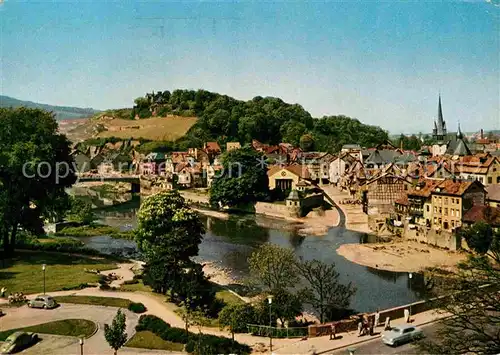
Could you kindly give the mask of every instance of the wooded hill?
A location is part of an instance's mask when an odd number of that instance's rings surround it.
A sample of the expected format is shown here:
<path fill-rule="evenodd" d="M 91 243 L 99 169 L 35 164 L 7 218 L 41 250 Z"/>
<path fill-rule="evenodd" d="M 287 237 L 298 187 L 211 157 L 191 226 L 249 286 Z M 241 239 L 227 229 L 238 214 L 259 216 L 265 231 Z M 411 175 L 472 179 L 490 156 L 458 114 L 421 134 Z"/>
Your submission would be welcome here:
<path fill-rule="evenodd" d="M 278 98 L 258 96 L 248 101 L 238 100 L 228 96 L 201 90 L 175 90 L 152 93 L 136 99 L 135 104 L 130 114 L 131 119 L 137 118 L 144 119 L 153 116 L 162 116 L 173 115 L 191 117 L 196 116 L 198 120 L 183 137 L 170 144 L 174 149 L 185 149 L 189 147 L 201 147 L 205 141 L 217 141 L 222 145 L 230 141 L 237 141 L 243 144 L 249 143 L 254 139 L 270 144 L 285 142 L 301 147 L 306 150 L 337 152 L 344 144 L 357 143 L 364 147 L 370 147 L 388 139 L 388 133 L 377 126 L 365 125 L 356 119 L 341 115 L 315 118 L 300 105 L 287 103 Z"/>

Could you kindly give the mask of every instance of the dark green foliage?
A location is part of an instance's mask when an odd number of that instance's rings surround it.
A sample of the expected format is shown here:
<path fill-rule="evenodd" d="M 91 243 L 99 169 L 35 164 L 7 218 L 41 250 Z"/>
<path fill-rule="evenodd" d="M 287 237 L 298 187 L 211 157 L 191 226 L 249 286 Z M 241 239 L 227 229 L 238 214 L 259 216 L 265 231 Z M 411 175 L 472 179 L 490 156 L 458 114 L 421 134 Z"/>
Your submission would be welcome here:
<path fill-rule="evenodd" d="M 91 286 L 86 283 L 81 283 L 80 285 L 74 286 L 67 286 L 62 288 L 62 290 L 79 290 L 87 288 L 93 286 Z"/>
<path fill-rule="evenodd" d="M 405 150 L 409 150 L 418 151 L 421 149 L 422 143 L 421 141 L 416 135 L 406 136 L 402 134 L 397 140 L 393 142 L 395 147 L 401 148 Z"/>
<path fill-rule="evenodd" d="M 110 143 L 115 144 L 115 143 L 123 141 L 125 139 L 112 136 L 110 137 L 102 137 L 90 138 L 82 142 L 82 145 L 87 147 L 91 146 L 95 146 L 102 147 L 108 143 Z"/>
<path fill-rule="evenodd" d="M 231 332 L 234 339 L 234 333 L 246 333 L 248 329 L 247 328 L 247 324 L 257 324 L 257 318 L 255 308 L 250 304 L 233 304 L 231 305 L 226 305 L 221 311 L 218 316 L 220 328 L 228 327 Z"/>
<path fill-rule="evenodd" d="M 275 322 L 278 318 L 282 324 L 286 321 L 294 320 L 296 317 L 302 315 L 303 308 L 303 304 L 305 300 L 304 293 L 303 291 L 290 291 L 283 289 L 275 289 L 271 292 L 273 299 L 271 308 L 272 320 L 273 324 L 275 327 Z M 269 317 L 269 306 L 268 299 L 264 298 L 255 308 L 255 312 L 257 324 L 269 325 L 270 318 Z"/>
<path fill-rule="evenodd" d="M 131 280 L 126 280 L 122 283 L 125 285 L 127 285 L 138 284 L 139 282 L 139 280 L 137 279 L 133 279 Z"/>
<path fill-rule="evenodd" d="M 202 345 L 203 349 L 207 349 L 201 353 L 203 354 L 246 354 L 250 353 L 250 348 L 246 345 L 235 342 L 228 338 L 209 335 L 191 333 L 187 334 L 185 329 L 172 327 L 161 319 L 152 315 L 142 315 L 136 327 L 136 331 L 150 331 L 160 337 L 164 340 L 179 343 L 186 344 L 186 352 L 193 353 L 198 347 L 198 345 Z"/>
<path fill-rule="evenodd" d="M 72 196 L 70 196 L 70 208 L 66 216 L 67 220 L 69 221 L 87 225 L 92 223 L 94 220 L 94 215 L 92 209 L 92 204 L 85 200 Z"/>
<path fill-rule="evenodd" d="M 211 204 L 217 206 L 219 205 L 232 207 L 239 205 L 252 203 L 266 198 L 269 192 L 268 183 L 267 168 L 263 162 L 263 155 L 248 147 L 230 151 L 225 153 L 222 158 L 223 174 L 215 179 L 210 190 L 210 200 Z"/>
<path fill-rule="evenodd" d="M 143 144 L 140 145 L 137 149 L 137 151 L 143 154 L 148 154 L 152 152 L 157 152 L 168 153 L 179 150 L 178 146 L 175 142 L 169 141 L 154 141 L 152 142 L 147 142 Z"/>
<path fill-rule="evenodd" d="M 136 313 L 143 313 L 147 310 L 143 303 L 136 303 L 132 302 L 129 306 L 128 309 L 133 312 Z"/>
<path fill-rule="evenodd" d="M 65 205 L 60 203 L 61 196 L 65 196 L 65 189 L 73 184 L 77 180 L 73 168 L 73 160 L 70 154 L 69 142 L 65 136 L 58 133 L 57 123 L 52 114 L 39 109 L 32 109 L 20 108 L 18 109 L 0 109 L 0 218 L 3 222 L 0 226 L 0 234 L 6 254 L 12 253 L 15 245 L 17 232 L 20 226 L 26 230 L 38 233 L 42 231 L 42 218 L 48 214 L 53 215 L 60 211 L 53 210 Z M 44 162 L 43 166 L 39 163 Z"/>
<path fill-rule="evenodd" d="M 471 227 L 462 229 L 460 230 L 459 235 L 465 239 L 469 248 L 480 254 L 484 254 L 487 253 L 493 240 L 493 231 L 490 225 L 486 223 L 482 222 L 476 222 Z"/>
<path fill-rule="evenodd" d="M 377 127 L 365 125 L 354 119 L 344 116 L 333 116 L 315 119 L 300 105 L 286 103 L 279 98 L 269 97 L 263 98 L 258 96 L 248 101 L 237 100 L 228 96 L 201 90 L 196 91 L 188 90 L 175 90 L 171 93 L 168 91 L 149 94 L 136 100 L 132 116 L 149 117 L 154 109 L 157 115 L 164 116 L 168 114 L 173 114 L 183 116 L 196 116 L 200 119 L 191 128 L 186 135 L 177 141 L 179 149 L 186 149 L 190 147 L 201 147 L 205 141 L 216 141 L 223 143 L 230 141 L 237 141 L 243 144 L 250 143 L 254 139 L 270 144 L 276 144 L 282 142 L 288 142 L 297 147 L 300 142 L 300 138 L 307 134 L 309 138 L 304 143 L 306 149 L 335 152 L 339 151 L 343 144 L 358 143 L 369 148 L 389 138 L 386 132 Z"/>
<path fill-rule="evenodd" d="M 142 331 L 147 330 L 151 331 L 155 333 L 162 331 L 165 329 L 170 327 L 170 324 L 166 323 L 165 321 L 158 317 L 153 315 L 141 315 L 139 319 L 138 323 L 136 327 L 136 331 Z"/>

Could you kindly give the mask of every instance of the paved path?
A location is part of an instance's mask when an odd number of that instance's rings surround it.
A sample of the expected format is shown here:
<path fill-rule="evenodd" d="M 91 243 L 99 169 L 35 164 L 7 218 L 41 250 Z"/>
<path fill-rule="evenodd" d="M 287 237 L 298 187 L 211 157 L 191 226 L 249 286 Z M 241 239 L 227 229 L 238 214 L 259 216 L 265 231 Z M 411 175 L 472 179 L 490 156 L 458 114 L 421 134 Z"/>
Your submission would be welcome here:
<path fill-rule="evenodd" d="M 92 321 L 98 324 L 98 329 L 97 333 L 85 341 L 85 349 L 87 349 L 87 354 L 112 354 L 104 338 L 104 324 L 111 324 L 113 319 L 116 314 L 117 308 L 113 307 L 72 304 L 62 304 L 58 308 L 50 310 L 36 309 L 32 309 L 26 306 L 8 309 L 0 324 L 0 330 L 4 330 L 35 325 L 59 320 L 70 319 L 84 319 Z M 39 354 L 45 351 L 49 354 L 71 354 L 76 352 L 75 346 L 75 342 L 78 343 L 78 339 L 70 337 L 62 337 L 53 345 L 43 341 L 42 335 L 42 341 L 30 350 L 35 354 Z M 129 339 L 135 332 L 135 327 L 139 319 L 138 315 L 127 310 L 122 310 L 126 316 L 126 328 Z"/>
<path fill-rule="evenodd" d="M 117 275 L 118 279 L 111 282 L 110 285 L 112 287 L 118 287 L 123 284 L 124 281 L 133 279 L 134 275 L 133 271 L 131 270 L 135 265 L 136 267 L 136 263 L 126 263 L 122 264 L 118 264 L 118 269 L 116 269 L 103 271 L 99 272 L 104 275 L 109 275 L 113 273 Z"/>

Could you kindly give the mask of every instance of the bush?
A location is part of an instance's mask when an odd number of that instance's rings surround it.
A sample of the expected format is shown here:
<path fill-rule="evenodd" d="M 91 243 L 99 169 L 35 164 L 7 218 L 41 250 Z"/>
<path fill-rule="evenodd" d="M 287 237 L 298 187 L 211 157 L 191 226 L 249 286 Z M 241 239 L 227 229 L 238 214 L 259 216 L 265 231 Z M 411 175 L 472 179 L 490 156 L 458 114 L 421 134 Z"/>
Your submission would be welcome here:
<path fill-rule="evenodd" d="M 186 344 L 188 341 L 188 337 L 185 329 L 184 329 L 172 327 L 166 329 L 162 332 L 158 334 L 163 340 L 171 341 L 172 342 Z M 189 337 L 194 336 L 196 335 L 192 333 L 189 333 Z"/>
<path fill-rule="evenodd" d="M 167 323 L 160 318 L 156 316 L 152 315 L 142 315 L 139 319 L 138 323 L 136 327 L 136 331 L 143 331 L 148 330 L 156 334 L 160 333 L 162 331 L 167 328 L 170 328 L 170 324 Z"/>
<path fill-rule="evenodd" d="M 139 282 L 139 280 L 135 279 L 131 279 L 133 280 L 126 280 L 122 283 L 125 285 L 127 285 L 138 284 Z"/>
<path fill-rule="evenodd" d="M 196 352 L 205 355 L 228 354 L 247 354 L 251 353 L 251 349 L 248 345 L 235 342 L 228 338 L 215 336 L 213 335 L 202 334 L 194 337 L 190 337 L 189 341 L 186 345 L 185 349 L 187 353 L 192 353 Z"/>
<path fill-rule="evenodd" d="M 112 289 L 111 286 L 110 286 L 107 284 L 100 284 L 99 289 L 104 290 L 110 290 Z"/>
<path fill-rule="evenodd" d="M 92 287 L 88 284 L 86 283 L 82 283 L 79 285 L 75 286 L 71 286 L 63 287 L 62 290 L 80 290 L 88 287 Z"/>
<path fill-rule="evenodd" d="M 134 302 L 130 304 L 128 308 L 129 310 L 135 313 L 143 313 L 147 310 L 143 303 L 134 303 Z"/>
<path fill-rule="evenodd" d="M 136 274 L 133 276 L 133 280 L 141 280 L 143 279 L 143 275 L 141 274 Z"/>

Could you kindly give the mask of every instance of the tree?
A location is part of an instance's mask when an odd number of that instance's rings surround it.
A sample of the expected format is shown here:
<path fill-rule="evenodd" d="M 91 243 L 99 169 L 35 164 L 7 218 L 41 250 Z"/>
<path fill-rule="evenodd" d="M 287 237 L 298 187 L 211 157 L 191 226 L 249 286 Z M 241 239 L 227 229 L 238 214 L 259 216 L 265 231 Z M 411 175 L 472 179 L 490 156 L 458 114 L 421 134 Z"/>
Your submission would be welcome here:
<path fill-rule="evenodd" d="M 43 223 L 43 217 L 48 215 L 60 201 L 60 197 L 65 194 L 65 189 L 73 184 L 76 180 L 73 162 L 70 152 L 70 144 L 66 137 L 58 133 L 58 125 L 51 113 L 38 109 L 16 108 L 18 109 L 0 108 L 0 187 L 0 216 L 3 222 L 0 227 L 0 231 L 4 250 L 7 255 L 13 253 L 16 242 L 16 235 L 19 228 L 41 230 Z"/>
<path fill-rule="evenodd" d="M 142 204 L 137 214 L 137 218 L 138 226 L 136 232 L 135 239 L 139 248 L 146 258 L 146 264 L 150 261 L 157 261 L 161 257 L 165 261 L 182 266 L 182 264 L 190 261 L 190 258 L 198 254 L 198 247 L 201 242 L 204 228 L 196 212 L 189 208 L 180 194 L 176 191 L 166 191 L 148 197 Z"/>
<path fill-rule="evenodd" d="M 253 281 L 264 287 L 269 291 L 282 290 L 294 286 L 298 283 L 299 279 L 297 275 L 297 260 L 292 249 L 283 248 L 274 244 L 266 243 L 260 246 L 257 250 L 252 253 L 248 261 L 249 263 L 250 275 Z"/>
<path fill-rule="evenodd" d="M 113 350 L 115 355 L 116 355 L 118 350 L 125 344 L 127 340 L 126 325 L 126 316 L 121 312 L 120 308 L 114 318 L 111 327 L 107 324 L 104 325 L 104 332 L 105 338 L 108 343 Z"/>
<path fill-rule="evenodd" d="M 253 306 L 245 303 L 246 304 L 230 304 L 225 306 L 219 313 L 218 317 L 219 321 L 219 325 L 221 329 L 228 328 L 232 335 L 232 338 L 234 342 L 234 333 L 243 333 L 247 332 L 247 324 L 251 324 L 256 322 L 256 315 L 255 310 Z"/>
<path fill-rule="evenodd" d="M 305 134 L 307 128 L 305 124 L 300 122 L 294 121 L 289 121 L 283 125 L 280 130 L 282 133 L 283 141 L 291 144 L 294 146 L 299 146 L 301 137 Z"/>
<path fill-rule="evenodd" d="M 222 158 L 223 171 L 220 177 L 215 178 L 210 189 L 210 201 L 212 205 L 233 206 L 244 204 L 252 203 L 256 201 L 265 199 L 268 195 L 269 191 L 269 183 L 265 158 L 259 153 L 248 147 L 230 151 L 225 153 Z"/>
<path fill-rule="evenodd" d="M 458 265 L 458 272 L 450 277 L 436 296 L 447 295 L 449 296 L 433 299 L 434 306 L 442 313 L 450 316 L 441 321 L 442 327 L 437 331 L 436 340 L 427 340 L 420 343 L 420 348 L 426 353 L 455 354 L 500 354 L 500 300 L 498 292 L 498 285 L 500 285 L 500 264 L 494 264 L 485 256 L 470 256 L 467 261 Z"/>
<path fill-rule="evenodd" d="M 351 282 L 345 285 L 340 282 L 339 278 L 339 274 L 336 270 L 335 263 L 327 264 L 317 260 L 299 262 L 299 267 L 300 273 L 309 284 L 306 300 L 308 301 L 319 314 L 321 323 L 332 320 L 330 317 L 349 307 L 350 300 L 355 293 L 356 289 Z"/>
<path fill-rule="evenodd" d="M 464 228 L 459 231 L 459 236 L 465 239 L 469 248 L 480 254 L 484 254 L 487 253 L 493 240 L 493 231 L 490 225 L 482 221 L 474 223 L 470 228 Z"/>
<path fill-rule="evenodd" d="M 68 212 L 66 217 L 69 221 L 81 223 L 86 225 L 91 224 L 94 220 L 94 215 L 92 209 L 92 204 L 89 202 L 72 196 L 70 199 L 70 209 Z"/>
<path fill-rule="evenodd" d="M 309 134 L 305 134 L 300 137 L 300 148 L 304 151 L 310 151 L 314 149 L 314 139 L 313 135 Z"/>
<path fill-rule="evenodd" d="M 263 297 L 261 301 L 256 308 L 256 317 L 259 324 L 269 324 L 269 311 L 271 311 L 271 318 L 274 320 L 279 320 L 283 326 L 286 321 L 294 320 L 298 316 L 302 315 L 304 302 L 307 295 L 303 290 L 295 291 L 289 291 L 285 289 L 275 289 L 270 293 L 273 297 L 272 304 L 270 308 L 267 297 Z"/>

